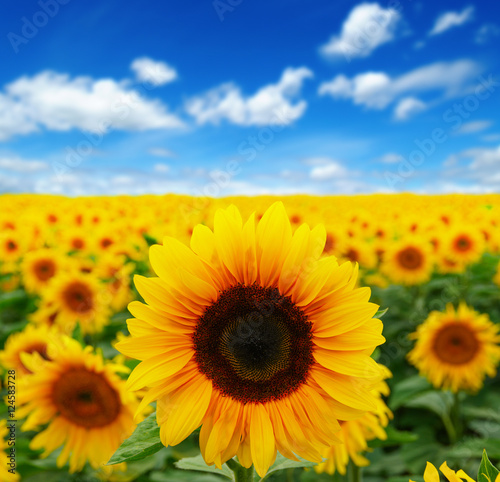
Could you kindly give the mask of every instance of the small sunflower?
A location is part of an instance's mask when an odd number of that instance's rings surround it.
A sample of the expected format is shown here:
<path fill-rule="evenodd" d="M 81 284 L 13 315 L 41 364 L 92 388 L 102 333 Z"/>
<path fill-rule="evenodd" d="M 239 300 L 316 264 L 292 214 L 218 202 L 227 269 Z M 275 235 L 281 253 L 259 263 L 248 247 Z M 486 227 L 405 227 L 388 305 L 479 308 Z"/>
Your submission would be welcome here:
<path fill-rule="evenodd" d="M 401 283 L 407 285 L 421 284 L 429 280 L 433 267 L 433 261 L 430 246 L 425 240 L 415 237 L 401 239 L 390 244 L 384 254 L 381 268 L 381 272 L 387 276 L 393 283 Z"/>
<path fill-rule="evenodd" d="M 473 229 L 472 227 L 468 227 L 467 229 L 455 228 L 448 235 L 444 248 L 449 258 L 459 263 L 468 264 L 476 262 L 479 260 L 484 251 L 485 243 L 482 233 Z"/>
<path fill-rule="evenodd" d="M 30 353 L 37 352 L 43 359 L 48 360 L 48 345 L 60 336 L 59 332 L 57 329 L 42 325 L 38 326 L 28 325 L 23 331 L 10 335 L 6 341 L 4 349 L 0 353 L 0 364 L 7 369 L 14 369 L 20 375 L 31 373 L 29 369 L 24 364 L 21 357 L 21 353 Z"/>
<path fill-rule="evenodd" d="M 383 400 L 382 395 L 389 395 L 389 388 L 385 381 L 381 381 L 372 389 L 372 394 L 376 397 L 377 405 L 375 410 L 367 413 L 358 419 L 341 421 L 341 431 L 338 435 L 340 439 L 343 443 L 331 446 L 323 455 L 327 460 L 315 467 L 315 472 L 320 473 L 325 472 L 332 475 L 336 472 L 345 475 L 347 466 L 350 460 L 359 467 L 367 466 L 370 462 L 361 453 L 369 450 L 367 442 L 374 439 L 387 440 L 387 435 L 384 429 L 392 418 L 392 413 Z M 389 370 L 383 367 L 387 377 L 392 376 Z"/>
<path fill-rule="evenodd" d="M 10 458 L 11 458 L 7 453 L 11 447 L 6 440 L 8 438 L 10 431 L 7 425 L 7 421 L 4 419 L 0 421 L 0 480 L 4 482 L 16 482 L 19 480 L 19 476 L 15 470 L 15 458 L 13 457 L 14 462 L 12 462 L 13 466 L 8 465 L 11 463 Z"/>
<path fill-rule="evenodd" d="M 475 480 L 470 477 L 462 470 L 456 472 L 449 468 L 445 462 L 440 466 L 440 470 L 449 482 L 461 482 L 464 480 L 468 482 L 475 482 Z M 435 466 L 428 461 L 426 468 L 424 472 L 424 482 L 439 482 L 440 478 L 439 473 Z M 497 477 L 495 482 L 500 482 L 500 477 Z M 413 482 L 411 478 L 409 482 Z"/>
<path fill-rule="evenodd" d="M 104 288 L 98 278 L 92 274 L 70 272 L 61 274 L 53 278 L 47 288 L 42 294 L 42 303 L 52 303 L 51 307 L 57 314 L 57 323 L 61 326 L 68 328 L 79 322 L 83 334 L 99 332 L 109 321 L 110 310 L 109 303 L 111 296 Z"/>
<path fill-rule="evenodd" d="M 18 391 L 18 405 L 17 414 L 19 418 L 27 418 L 21 430 L 35 430 L 42 425 L 49 424 L 44 430 L 34 437 L 30 445 L 33 450 L 44 449 L 43 458 L 62 446 L 62 450 L 57 459 L 57 466 L 62 467 L 69 459 L 69 471 L 73 472 L 81 470 L 87 461 L 94 468 L 102 467 L 121 444 L 135 429 L 133 415 L 138 405 L 137 397 L 126 390 L 126 383 L 116 374 L 129 372 L 125 366 L 104 361 L 101 355 L 93 353 L 91 347 L 84 348 L 75 340 L 64 336 L 59 343 L 49 346 L 49 361 L 43 363 L 36 354 L 24 356 L 24 361 L 33 373 L 23 378 Z"/>
<path fill-rule="evenodd" d="M 66 268 L 68 264 L 68 260 L 65 256 L 53 249 L 46 248 L 29 252 L 24 256 L 21 269 L 24 285 L 28 292 L 40 293 L 42 289 L 46 287 L 51 279 Z"/>
<path fill-rule="evenodd" d="M 369 303 L 370 288 L 355 288 L 358 267 L 350 263 L 339 265 L 335 257 L 322 257 L 326 234 L 323 225 L 312 229 L 303 223 L 294 234 L 282 203 L 275 203 L 265 213 L 256 227 L 254 214 L 245 224 L 235 206 L 216 212 L 213 232 L 203 224 L 194 227 L 190 249 L 173 238 L 164 238 L 163 246 L 155 245 L 150 248 L 150 260 L 158 278 L 135 277 L 135 284 L 147 303 L 133 302 L 128 308 L 136 318 L 128 322 L 131 339 L 115 345 L 125 355 L 143 360 L 128 378 L 130 390 L 151 387 L 140 407 L 157 399 L 157 420 L 163 445 L 177 445 L 201 424 L 200 447 L 206 464 L 219 466 L 236 454 L 243 466 L 250 467 L 253 463 L 258 474 L 263 477 L 279 452 L 286 457 L 297 461 L 296 455 L 320 463 L 325 450 L 338 441 L 335 435 L 340 429 L 338 421 L 355 418 L 376 407 L 376 398 L 369 391 L 382 376 L 381 370 L 370 356 L 376 346 L 383 343 L 381 320 L 372 318 L 379 306 Z"/>
<path fill-rule="evenodd" d="M 444 312 L 432 311 L 426 321 L 409 337 L 416 340 L 415 346 L 408 355 L 409 361 L 437 388 L 450 389 L 454 392 L 463 389 L 473 392 L 478 391 L 482 386 L 485 375 L 492 377 L 496 374 L 496 366 L 500 359 L 500 343 L 499 326 L 490 321 L 487 314 L 479 314 L 462 302 L 456 311 L 450 303 Z"/>
<path fill-rule="evenodd" d="M 0 263 L 4 263 L 6 264 L 18 262 L 27 250 L 28 248 L 28 242 L 29 238 L 21 230 L 6 230 L 0 233 Z"/>

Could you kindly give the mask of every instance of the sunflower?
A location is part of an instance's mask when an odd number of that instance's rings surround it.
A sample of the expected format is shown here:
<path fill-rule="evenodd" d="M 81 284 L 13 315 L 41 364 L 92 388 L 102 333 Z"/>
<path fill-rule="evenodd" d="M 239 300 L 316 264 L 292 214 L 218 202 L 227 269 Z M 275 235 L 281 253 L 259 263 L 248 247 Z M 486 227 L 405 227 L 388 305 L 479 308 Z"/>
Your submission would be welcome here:
<path fill-rule="evenodd" d="M 496 375 L 496 366 L 500 359 L 500 336 L 498 332 L 500 327 L 491 322 L 487 314 L 479 314 L 462 302 L 456 311 L 452 304 L 448 304 L 444 312 L 433 311 L 425 321 L 410 337 L 417 340 L 415 346 L 408 355 L 409 360 L 436 388 L 451 389 L 454 393 L 463 388 L 474 393 L 482 387 L 485 374 L 491 377 Z"/>
<path fill-rule="evenodd" d="M 67 328 L 79 323 L 83 334 L 99 332 L 109 321 L 110 310 L 108 306 L 111 296 L 103 287 L 98 278 L 92 274 L 81 273 L 76 272 L 63 273 L 53 278 L 47 288 L 42 294 L 42 303 L 51 304 L 51 310 L 57 313 L 57 323 Z"/>
<path fill-rule="evenodd" d="M 377 398 L 377 405 L 375 410 L 367 413 L 358 419 L 341 421 L 341 430 L 339 437 L 344 444 L 336 444 L 330 447 L 323 455 L 327 460 L 314 468 L 317 473 L 326 472 L 332 476 L 335 472 L 345 475 L 349 460 L 359 467 L 365 466 L 369 465 L 369 461 L 360 453 L 369 450 L 367 442 L 376 438 L 382 440 L 387 440 L 387 435 L 384 429 L 388 424 L 393 415 L 383 400 L 382 395 L 389 395 L 389 387 L 384 381 L 380 381 L 371 392 Z M 387 377 L 392 376 L 389 370 L 383 367 Z"/>
<path fill-rule="evenodd" d="M 9 465 L 11 463 L 10 456 L 8 456 L 6 452 L 11 448 L 10 444 L 4 440 L 10 435 L 10 430 L 7 425 L 7 421 L 4 419 L 0 421 L 0 480 L 7 482 L 15 482 L 19 480 L 19 475 L 16 473 L 14 468 Z M 15 467 L 15 462 L 13 462 L 13 463 Z"/>
<path fill-rule="evenodd" d="M 441 472 L 445 475 L 446 479 L 450 482 L 462 482 L 462 480 L 466 480 L 468 482 L 475 482 L 475 480 L 470 477 L 462 470 L 456 472 L 449 468 L 445 461 L 440 467 Z M 432 463 L 427 462 L 427 465 L 424 474 L 424 482 L 439 482 L 440 480 L 439 472 Z M 500 477 L 497 477 L 495 482 L 500 482 Z M 413 482 L 411 478 L 409 482 Z"/>
<path fill-rule="evenodd" d="M 384 274 L 394 283 L 401 283 L 407 285 L 421 284 L 429 280 L 433 267 L 433 262 L 430 245 L 422 238 L 412 236 L 401 239 L 390 244 L 384 254 L 380 270 Z"/>
<path fill-rule="evenodd" d="M 43 363 L 36 354 L 24 356 L 24 360 L 32 372 L 21 380 L 17 400 L 18 404 L 17 415 L 21 418 L 28 417 L 22 427 L 22 431 L 35 430 L 42 425 L 49 424 L 46 428 L 32 439 L 29 447 L 34 450 L 44 449 L 43 458 L 62 446 L 62 450 L 57 459 L 57 466 L 62 467 L 69 459 L 69 471 L 73 472 L 81 470 L 87 461 L 94 468 L 102 467 L 117 449 L 123 440 L 131 434 L 136 427 L 132 416 L 138 405 L 138 399 L 132 393 L 127 391 L 125 381 L 118 377 L 117 373 L 127 373 L 128 369 L 124 365 L 105 362 L 100 354 L 94 354 L 91 347 L 83 348 L 77 341 L 64 336 L 59 343 L 49 346 L 49 361 Z"/>
<path fill-rule="evenodd" d="M 481 232 L 475 230 L 471 227 L 467 227 L 466 229 L 460 228 L 456 228 L 449 232 L 447 238 L 444 248 L 450 259 L 467 264 L 473 263 L 478 261 L 483 253 L 484 252 L 485 244 L 484 238 Z"/>
<path fill-rule="evenodd" d="M 43 359 L 48 360 L 48 345 L 60 336 L 57 329 L 42 325 L 38 326 L 28 325 L 23 331 L 10 335 L 5 344 L 4 350 L 0 351 L 0 364 L 7 369 L 14 369 L 20 375 L 30 374 L 30 370 L 24 364 L 21 357 L 21 353 L 30 353 L 37 352 Z"/>
<path fill-rule="evenodd" d="M 339 265 L 335 257 L 321 257 L 327 235 L 323 226 L 311 229 L 304 223 L 293 233 L 283 205 L 279 202 L 269 207 L 256 227 L 254 214 L 244 225 L 239 210 L 233 206 L 216 212 L 213 232 L 203 224 L 194 227 L 190 249 L 175 239 L 166 237 L 162 246 L 156 245 L 150 248 L 150 260 L 158 278 L 135 277 L 135 284 L 147 304 L 133 302 L 128 307 L 135 318 L 127 322 L 132 338 L 115 345 L 125 355 L 142 360 L 128 379 L 130 390 L 151 387 L 140 407 L 157 399 L 157 420 L 163 445 L 177 445 L 201 424 L 200 447 L 206 464 L 219 466 L 236 455 L 243 466 L 250 467 L 253 463 L 258 474 L 264 476 L 279 451 L 285 457 L 296 460 L 296 455 L 320 463 L 325 450 L 338 441 L 335 435 L 340 429 L 338 421 L 355 418 L 376 407 L 376 398 L 369 391 L 382 376 L 380 368 L 370 356 L 376 346 L 383 343 L 381 320 L 372 318 L 379 306 L 369 303 L 370 288 L 355 289 L 357 266 L 350 263 Z"/>
<path fill-rule="evenodd" d="M 61 248 L 62 249 L 67 252 L 73 252 L 79 254 L 85 254 L 89 252 L 91 247 L 91 243 L 89 241 L 88 230 L 82 227 L 70 227 L 72 228 L 65 229 L 61 231 L 58 236 L 58 243 Z"/>
<path fill-rule="evenodd" d="M 42 289 L 48 285 L 50 279 L 60 272 L 66 269 L 68 265 L 68 258 L 54 249 L 46 248 L 29 252 L 24 256 L 21 267 L 24 285 L 27 291 L 35 293 L 40 293 Z"/>
<path fill-rule="evenodd" d="M 6 230 L 0 233 L 0 263 L 8 264 L 17 262 L 23 255 L 27 251 L 29 238 L 26 234 L 19 230 L 16 231 L 12 230 Z"/>

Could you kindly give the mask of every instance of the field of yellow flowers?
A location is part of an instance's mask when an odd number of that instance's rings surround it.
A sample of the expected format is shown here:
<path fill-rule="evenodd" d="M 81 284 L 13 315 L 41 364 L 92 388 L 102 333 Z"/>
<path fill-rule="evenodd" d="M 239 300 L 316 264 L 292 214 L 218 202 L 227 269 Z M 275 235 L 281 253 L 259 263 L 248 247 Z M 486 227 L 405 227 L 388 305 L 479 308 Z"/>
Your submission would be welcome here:
<path fill-rule="evenodd" d="M 67 198 L 41 195 L 2 195 L 0 217 L 0 481 L 54 481 L 255 481 L 427 481 L 450 480 L 495 481 L 500 460 L 500 389 L 497 371 L 500 355 L 500 195 L 456 195 L 428 196 L 400 195 L 198 198 L 177 195 Z"/>

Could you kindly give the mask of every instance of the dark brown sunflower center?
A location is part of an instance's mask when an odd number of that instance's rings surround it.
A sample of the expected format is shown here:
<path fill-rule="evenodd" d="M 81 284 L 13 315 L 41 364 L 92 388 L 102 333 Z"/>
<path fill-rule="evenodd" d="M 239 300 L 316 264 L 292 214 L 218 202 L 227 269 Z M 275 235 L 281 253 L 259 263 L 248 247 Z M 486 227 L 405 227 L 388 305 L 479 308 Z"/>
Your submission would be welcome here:
<path fill-rule="evenodd" d="M 6 245 L 7 251 L 11 251 L 11 252 L 16 250 L 17 249 L 17 245 L 14 241 L 10 240 L 6 243 Z"/>
<path fill-rule="evenodd" d="M 471 244 L 470 240 L 466 237 L 460 236 L 462 237 L 457 238 L 455 242 L 455 246 L 457 250 L 464 252 L 469 250 L 471 246 Z"/>
<path fill-rule="evenodd" d="M 36 262 L 33 268 L 36 276 L 40 281 L 46 281 L 54 276 L 56 271 L 55 263 L 49 259 L 41 259 Z"/>
<path fill-rule="evenodd" d="M 309 370 L 314 361 L 311 325 L 306 316 L 289 298 L 282 296 L 276 288 L 264 288 L 254 284 L 250 286 L 238 285 L 232 287 L 221 294 L 217 302 L 210 306 L 200 319 L 193 337 L 195 357 L 201 372 L 211 379 L 215 387 L 224 395 L 243 402 L 263 402 L 279 399 L 294 391 L 306 381 Z"/>
<path fill-rule="evenodd" d="M 112 239 L 108 238 L 103 238 L 100 242 L 102 248 L 105 249 L 112 245 L 114 243 Z"/>
<path fill-rule="evenodd" d="M 479 349 L 479 343 L 474 333 L 468 328 L 461 323 L 453 323 L 447 325 L 438 332 L 434 341 L 433 350 L 436 356 L 443 362 L 455 365 L 459 365 L 467 363 L 474 358 Z"/>
<path fill-rule="evenodd" d="M 331 233 L 327 233 L 326 240 L 324 248 L 324 252 L 326 253 L 330 253 L 331 251 L 335 249 L 336 245 L 336 240 L 332 234 Z"/>
<path fill-rule="evenodd" d="M 410 270 L 415 270 L 421 267 L 423 263 L 423 256 L 421 252 L 417 248 L 411 247 L 406 247 L 400 251 L 397 255 L 397 259 L 398 263 L 402 268 Z"/>
<path fill-rule="evenodd" d="M 83 248 L 85 243 L 84 242 L 83 240 L 78 238 L 74 238 L 71 243 L 73 248 L 77 250 L 79 250 Z"/>
<path fill-rule="evenodd" d="M 359 253 L 356 249 L 352 248 L 350 248 L 345 254 L 345 256 L 349 261 L 354 262 L 358 262 L 360 257 Z"/>
<path fill-rule="evenodd" d="M 81 282 L 77 281 L 72 283 L 67 286 L 63 293 L 64 301 L 70 310 L 80 313 L 86 313 L 93 309 L 93 299 L 92 292 L 88 286 Z"/>
<path fill-rule="evenodd" d="M 52 396 L 55 405 L 62 416 L 77 425 L 88 428 L 102 427 L 113 423 L 121 412 L 121 404 L 119 395 L 102 374 L 89 371 L 83 368 L 76 368 L 67 371 L 54 383 Z"/>

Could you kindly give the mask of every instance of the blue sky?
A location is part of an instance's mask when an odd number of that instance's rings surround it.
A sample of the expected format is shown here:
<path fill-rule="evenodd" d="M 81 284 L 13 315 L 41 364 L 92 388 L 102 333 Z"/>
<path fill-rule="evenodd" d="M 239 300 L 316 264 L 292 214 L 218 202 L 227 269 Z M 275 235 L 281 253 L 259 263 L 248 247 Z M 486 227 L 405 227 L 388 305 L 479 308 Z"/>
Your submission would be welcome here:
<path fill-rule="evenodd" d="M 424 193 L 500 191 L 500 71 L 498 49 L 500 38 L 500 6 L 493 2 L 420 2 L 413 0 L 366 2 L 223 0 L 123 2 L 113 1 L 41 0 L 16 2 L 4 11 L 0 23 L 0 192 L 42 192 L 74 195 L 173 192 L 221 196 L 236 194 L 291 193 L 334 194 L 411 191 Z"/>

